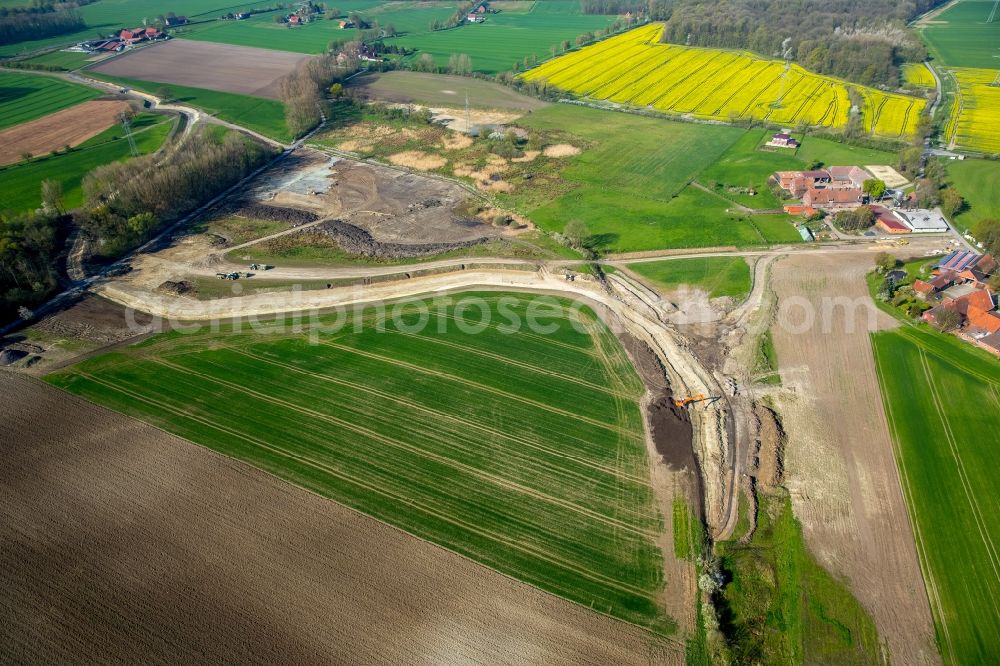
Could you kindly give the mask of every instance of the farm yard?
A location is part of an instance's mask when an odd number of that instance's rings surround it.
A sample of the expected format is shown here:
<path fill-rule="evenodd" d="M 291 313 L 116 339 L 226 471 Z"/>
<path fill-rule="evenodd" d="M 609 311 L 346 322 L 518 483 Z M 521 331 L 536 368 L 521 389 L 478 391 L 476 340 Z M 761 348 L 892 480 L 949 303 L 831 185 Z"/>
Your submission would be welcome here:
<path fill-rule="evenodd" d="M 873 339 L 882 391 L 898 458 L 937 631 L 945 664 L 987 663 L 1000 651 L 1000 561 L 997 549 L 1000 533 L 993 509 L 1000 485 L 993 472 L 999 439 L 995 418 L 1000 409 L 1000 363 L 958 341 L 921 328 L 906 326 L 896 331 L 876 333 Z"/>
<path fill-rule="evenodd" d="M 650 484 L 650 466 L 638 401 L 644 389 L 617 339 L 591 312 L 554 300 L 537 312 L 551 333 L 512 332 L 505 326 L 516 316 L 523 324 L 529 302 L 512 294 L 477 294 L 481 308 L 428 300 L 424 316 L 410 303 L 395 308 L 400 317 L 385 321 L 374 309 L 352 315 L 353 324 L 335 331 L 337 315 L 326 317 L 305 332 L 204 331 L 188 335 L 167 334 L 47 376 L 53 384 L 257 467 L 559 596 L 664 635 L 675 625 L 661 610 L 661 595 L 671 594 L 670 582 L 662 579 L 663 556 L 657 544 L 664 526 Z"/>
<path fill-rule="evenodd" d="M 120 121 L 119 115 L 130 107 L 125 101 L 99 101 L 95 100 L 77 105 L 16 126 L 0 132 L 0 166 L 20 161 L 25 153 L 32 155 L 42 155 L 68 146 L 74 147 Z"/>
<path fill-rule="evenodd" d="M 607 27 L 615 20 L 615 16 L 582 14 L 578 0 L 540 0 L 531 4 L 530 11 L 505 11 L 489 16 L 485 23 L 465 24 L 453 29 L 402 36 L 385 42 L 418 50 L 414 58 L 424 53 L 430 54 L 439 66 L 446 66 L 451 53 L 470 55 L 473 71 L 495 74 L 519 67 L 524 59 L 534 57 L 539 61 L 551 56 L 552 50 L 565 40 L 573 41 L 579 35 Z"/>
<path fill-rule="evenodd" d="M 0 638 L 6 659 L 23 662 L 151 662 L 189 663 L 199 661 L 372 663 L 383 660 L 414 664 L 433 654 L 435 662 L 449 666 L 480 660 L 504 666 L 536 661 L 597 666 L 683 662 L 683 648 L 656 639 L 650 633 L 554 597 L 259 470 L 83 400 L 29 377 L 0 372 L 0 420 L 4 425 L 6 463 L 0 471 L 0 520 L 6 528 L 0 563 L 4 603 L 0 608 Z"/>
<path fill-rule="evenodd" d="M 98 97 L 100 93 L 89 88 L 69 83 L 53 77 L 4 71 L 0 71 L 0 130 L 27 122 Z"/>
<path fill-rule="evenodd" d="M 70 151 L 45 155 L 0 168 L 0 191 L 4 192 L 3 207 L 17 212 L 36 208 L 41 204 L 40 187 L 43 180 L 50 179 L 59 183 L 63 191 L 62 204 L 68 209 L 83 204 L 82 179 L 91 170 L 102 165 L 129 158 L 132 153 L 121 126 L 115 125 L 78 145 Z M 153 153 L 162 146 L 175 122 L 163 115 L 141 114 L 130 123 L 139 154 Z"/>
<path fill-rule="evenodd" d="M 92 67 L 90 71 L 107 76 L 125 79 L 152 81 L 160 83 L 192 88 L 200 88 L 248 96 L 279 99 L 278 79 L 292 71 L 305 56 L 281 51 L 179 40 L 170 41 L 128 53 Z"/>
<path fill-rule="evenodd" d="M 990 154 L 1000 154 L 1000 86 L 996 85 L 1000 78 L 1000 70 L 952 68 L 951 72 L 958 84 L 957 116 L 951 118 L 947 134 L 955 146 L 978 152 Z"/>
<path fill-rule="evenodd" d="M 928 21 L 917 22 L 917 28 L 935 59 L 935 64 L 947 67 L 980 68 L 1000 69 L 1000 44 L 998 32 L 1000 21 L 995 0 L 960 0 Z"/>
<path fill-rule="evenodd" d="M 521 75 L 524 80 L 544 82 L 582 97 L 698 118 L 724 121 L 751 118 L 792 126 L 799 124 L 837 129 L 847 125 L 851 103 L 847 82 L 814 74 L 794 64 L 786 72 L 784 63 L 759 57 L 748 52 L 688 47 L 659 43 L 663 25 L 649 24 L 549 61 Z M 914 133 L 918 117 L 926 105 L 927 100 L 851 85 L 863 98 L 862 115 L 866 132 L 889 138 L 904 138 Z"/>

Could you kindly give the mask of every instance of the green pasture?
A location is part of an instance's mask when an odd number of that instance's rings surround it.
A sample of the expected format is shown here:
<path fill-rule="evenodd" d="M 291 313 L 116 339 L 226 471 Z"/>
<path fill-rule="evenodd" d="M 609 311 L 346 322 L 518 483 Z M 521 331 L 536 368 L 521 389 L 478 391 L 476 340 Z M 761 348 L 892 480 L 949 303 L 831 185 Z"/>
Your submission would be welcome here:
<path fill-rule="evenodd" d="M 293 27 L 273 22 L 276 12 L 257 15 L 242 21 L 217 21 L 195 25 L 176 33 L 186 39 L 190 39 L 314 54 L 326 51 L 331 43 L 358 39 L 361 31 L 356 29 L 340 29 L 337 18 L 331 14 L 302 26 Z M 392 25 L 399 33 L 412 34 L 428 32 L 433 21 L 444 21 L 455 12 L 457 5 L 453 2 L 359 2 L 355 3 L 327 3 L 332 8 L 340 8 L 342 15 L 355 11 L 370 21 L 377 21 L 380 26 Z"/>
<path fill-rule="evenodd" d="M 504 12 L 488 16 L 484 23 L 462 25 L 452 29 L 420 34 L 407 35 L 386 41 L 418 50 L 414 58 L 423 53 L 431 54 L 439 66 L 446 66 L 451 54 L 469 54 L 474 71 L 492 74 L 511 70 L 515 63 L 521 63 L 525 57 L 535 55 L 539 62 L 551 57 L 550 48 L 568 39 L 572 44 L 578 35 L 605 27 L 614 21 L 614 16 L 580 14 L 577 0 L 544 0 L 534 3 L 530 11 Z"/>
<path fill-rule="evenodd" d="M 934 23 L 919 29 L 938 65 L 960 67 L 1000 69 L 1000 9 L 996 9 L 996 0 L 962 0 L 933 19 Z"/>
<path fill-rule="evenodd" d="M 873 343 L 886 411 L 896 445 L 896 452 L 937 630 L 937 640 L 946 664 L 990 663 L 1000 651 L 1000 564 L 997 547 L 1000 542 L 1000 523 L 995 519 L 1000 480 L 994 472 L 1000 441 L 1000 363 L 969 344 L 921 326 L 905 326 L 900 329 L 873 334 Z"/>
<path fill-rule="evenodd" d="M 353 77 L 348 84 L 348 89 L 365 95 L 372 100 L 392 102 L 421 104 L 431 106 L 463 107 L 467 97 L 470 108 L 529 111 L 544 107 L 546 103 L 519 93 L 509 87 L 490 81 L 468 77 L 400 70 L 384 72 L 372 72 Z"/>
<path fill-rule="evenodd" d="M 54 66 L 67 71 L 75 70 L 86 65 L 93 56 L 89 53 L 77 52 L 71 52 L 56 50 L 24 60 L 23 62 L 35 65 Z"/>
<path fill-rule="evenodd" d="M 130 158 L 131 152 L 121 126 L 115 125 L 67 152 L 40 157 L 0 168 L 0 192 L 4 193 L 0 201 L 0 209 L 19 211 L 37 208 L 41 204 L 40 189 L 43 180 L 50 179 L 59 182 L 63 188 L 63 203 L 66 208 L 73 208 L 83 204 L 82 178 L 95 167 Z M 154 152 L 163 144 L 174 122 L 163 115 L 141 114 L 131 123 L 137 148 L 142 155 Z"/>
<path fill-rule="evenodd" d="M 966 208 L 953 218 L 954 223 L 964 230 L 975 230 L 977 224 L 986 219 L 1000 219 L 1000 162 L 987 160 L 968 159 L 964 160 L 947 160 L 946 165 L 947 174 L 950 182 L 966 201 Z"/>
<path fill-rule="evenodd" d="M 285 123 L 283 104 L 280 101 L 225 92 L 108 75 L 88 70 L 88 75 L 94 78 L 112 82 L 152 94 L 157 94 L 162 87 L 169 88 L 175 101 L 198 108 L 221 119 L 250 129 L 272 138 L 286 142 L 293 140 Z"/>
<path fill-rule="evenodd" d="M 706 257 L 701 258 L 673 259 L 649 262 L 637 262 L 628 264 L 628 268 L 651 283 L 655 287 L 668 292 L 683 286 L 705 290 L 711 298 L 722 297 L 733 297 L 739 300 L 746 298 L 751 288 L 750 265 L 741 257 Z"/>
<path fill-rule="evenodd" d="M 818 563 L 808 549 L 786 492 L 771 495 L 758 493 L 757 529 L 749 543 L 733 541 L 719 543 L 717 547 L 728 580 L 716 602 L 721 618 L 720 627 L 730 638 L 730 655 L 734 664 L 883 664 L 882 654 L 874 622 L 842 582 L 837 580 Z"/>
<path fill-rule="evenodd" d="M 518 124 L 548 133 L 550 142 L 565 142 L 584 149 L 581 155 L 569 158 L 558 174 L 537 174 L 523 192 L 512 198 L 543 229 L 561 232 L 572 219 L 586 223 L 595 249 L 622 252 L 681 247 L 742 246 L 800 241 L 800 237 L 785 215 L 757 216 L 749 217 L 733 209 L 730 201 L 687 185 L 744 136 L 744 129 L 674 122 L 571 105 L 552 105 L 522 118 Z"/>
<path fill-rule="evenodd" d="M 490 293 L 457 295 L 423 302 L 425 316 L 414 303 L 388 308 L 385 320 L 374 308 L 350 315 L 350 324 L 336 314 L 302 322 L 302 329 L 272 327 L 265 333 L 243 327 L 164 334 L 47 376 L 53 384 L 257 467 L 566 599 L 663 634 L 675 630 L 657 602 L 664 585 L 660 546 L 663 524 L 650 485 L 643 421 L 638 402 L 645 390 L 617 339 L 590 311 L 550 297 L 546 306 L 529 297 Z M 516 317 L 523 324 L 533 311 L 544 328 L 512 325 Z M 477 297 L 466 306 L 458 305 L 460 297 Z"/>
<path fill-rule="evenodd" d="M 26 122 L 98 97 L 101 93 L 96 90 L 67 82 L 51 76 L 5 71 L 0 71 L 0 130 Z"/>
<path fill-rule="evenodd" d="M 699 182 L 739 204 L 756 209 L 780 208 L 782 203 L 769 189 L 768 180 L 775 171 L 802 169 L 805 163 L 796 156 L 796 151 L 785 149 L 761 150 L 760 146 L 768 140 L 773 131 L 751 130 L 746 132 L 721 156 L 698 175 Z M 756 192 L 754 196 L 741 192 L 732 192 L 727 188 L 753 188 Z"/>

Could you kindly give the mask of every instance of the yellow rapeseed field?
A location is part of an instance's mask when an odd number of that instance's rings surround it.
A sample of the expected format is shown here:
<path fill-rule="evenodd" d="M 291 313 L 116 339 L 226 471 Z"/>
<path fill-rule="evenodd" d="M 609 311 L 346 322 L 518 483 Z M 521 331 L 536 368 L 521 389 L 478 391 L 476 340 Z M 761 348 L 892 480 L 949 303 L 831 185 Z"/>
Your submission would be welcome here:
<path fill-rule="evenodd" d="M 902 68 L 904 82 L 911 87 L 925 88 L 932 89 L 936 87 L 935 79 L 928 66 L 923 63 L 905 63 Z"/>
<path fill-rule="evenodd" d="M 953 115 L 948 128 L 955 146 L 985 153 L 1000 154 L 1000 71 L 988 69 L 956 68 L 951 71 L 959 85 L 959 96 L 952 111 Z"/>
<path fill-rule="evenodd" d="M 810 72 L 796 65 L 763 58 L 749 52 L 689 47 L 659 43 L 663 25 L 649 24 L 549 61 L 521 75 L 525 80 L 538 80 L 580 96 L 638 107 L 650 107 L 663 112 L 682 114 L 695 118 L 731 121 L 743 118 L 761 119 L 790 126 L 800 123 L 838 129 L 847 124 L 851 107 L 848 86 L 858 89 L 864 101 L 862 111 L 865 129 L 877 135 L 895 138 L 911 135 L 927 102 L 922 99 L 879 91 Z"/>

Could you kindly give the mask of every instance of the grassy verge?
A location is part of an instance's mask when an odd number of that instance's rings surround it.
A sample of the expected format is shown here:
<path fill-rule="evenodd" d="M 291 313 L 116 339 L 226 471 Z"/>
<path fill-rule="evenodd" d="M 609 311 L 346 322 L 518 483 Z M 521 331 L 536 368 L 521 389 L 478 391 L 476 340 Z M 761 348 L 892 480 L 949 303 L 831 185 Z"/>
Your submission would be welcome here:
<path fill-rule="evenodd" d="M 106 75 L 87 69 L 87 75 L 155 95 L 163 88 L 169 89 L 173 101 L 198 108 L 225 121 L 242 126 L 274 139 L 287 143 L 293 139 L 285 123 L 284 108 L 280 101 L 198 88 Z"/>
<path fill-rule="evenodd" d="M 24 210 L 36 208 L 41 204 L 40 187 L 43 180 L 51 179 L 61 183 L 63 190 L 63 203 L 66 208 L 73 208 L 83 204 L 82 179 L 87 173 L 98 166 L 130 158 L 131 150 L 120 126 L 114 126 L 67 152 L 41 157 L 0 168 L 0 190 L 6 193 L 2 205 L 9 210 Z M 136 146 L 141 154 L 147 154 L 157 151 L 168 136 L 174 121 L 165 116 L 152 114 L 140 114 L 132 123 Z"/>
<path fill-rule="evenodd" d="M 741 301 L 746 298 L 751 288 L 750 267 L 742 257 L 707 257 L 705 258 L 675 259 L 651 262 L 639 262 L 628 264 L 628 268 L 650 282 L 656 287 L 664 291 L 672 291 L 682 286 L 701 289 L 707 292 L 711 298 L 722 297 L 731 297 Z"/>

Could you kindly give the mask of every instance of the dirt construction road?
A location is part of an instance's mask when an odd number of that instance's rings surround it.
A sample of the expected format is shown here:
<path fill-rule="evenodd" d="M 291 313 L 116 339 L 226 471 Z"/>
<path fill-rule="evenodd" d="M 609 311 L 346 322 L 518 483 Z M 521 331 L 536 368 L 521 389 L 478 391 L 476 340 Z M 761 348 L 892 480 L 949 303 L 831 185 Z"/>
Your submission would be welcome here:
<path fill-rule="evenodd" d="M 131 419 L 90 404 L 27 377 L 0 371 L 0 436 L 6 461 L 0 472 L 0 642 L 4 663 L 132 663 L 605 664 L 683 663 L 683 655 L 654 641 L 650 634 L 556 598 L 258 471 Z"/>
<path fill-rule="evenodd" d="M 796 515 L 801 521 L 809 547 L 823 565 L 837 577 L 846 578 L 852 592 L 872 616 L 895 664 L 939 664 L 929 606 L 901 488 L 877 380 L 869 330 L 895 326 L 895 320 L 875 307 L 868 295 L 864 275 L 873 265 L 873 251 L 833 255 L 789 256 L 773 264 L 773 287 L 778 299 L 778 316 L 772 331 L 784 386 L 791 390 L 775 395 L 788 437 L 785 465 L 787 483 Z M 852 326 L 849 311 L 855 314 Z"/>

